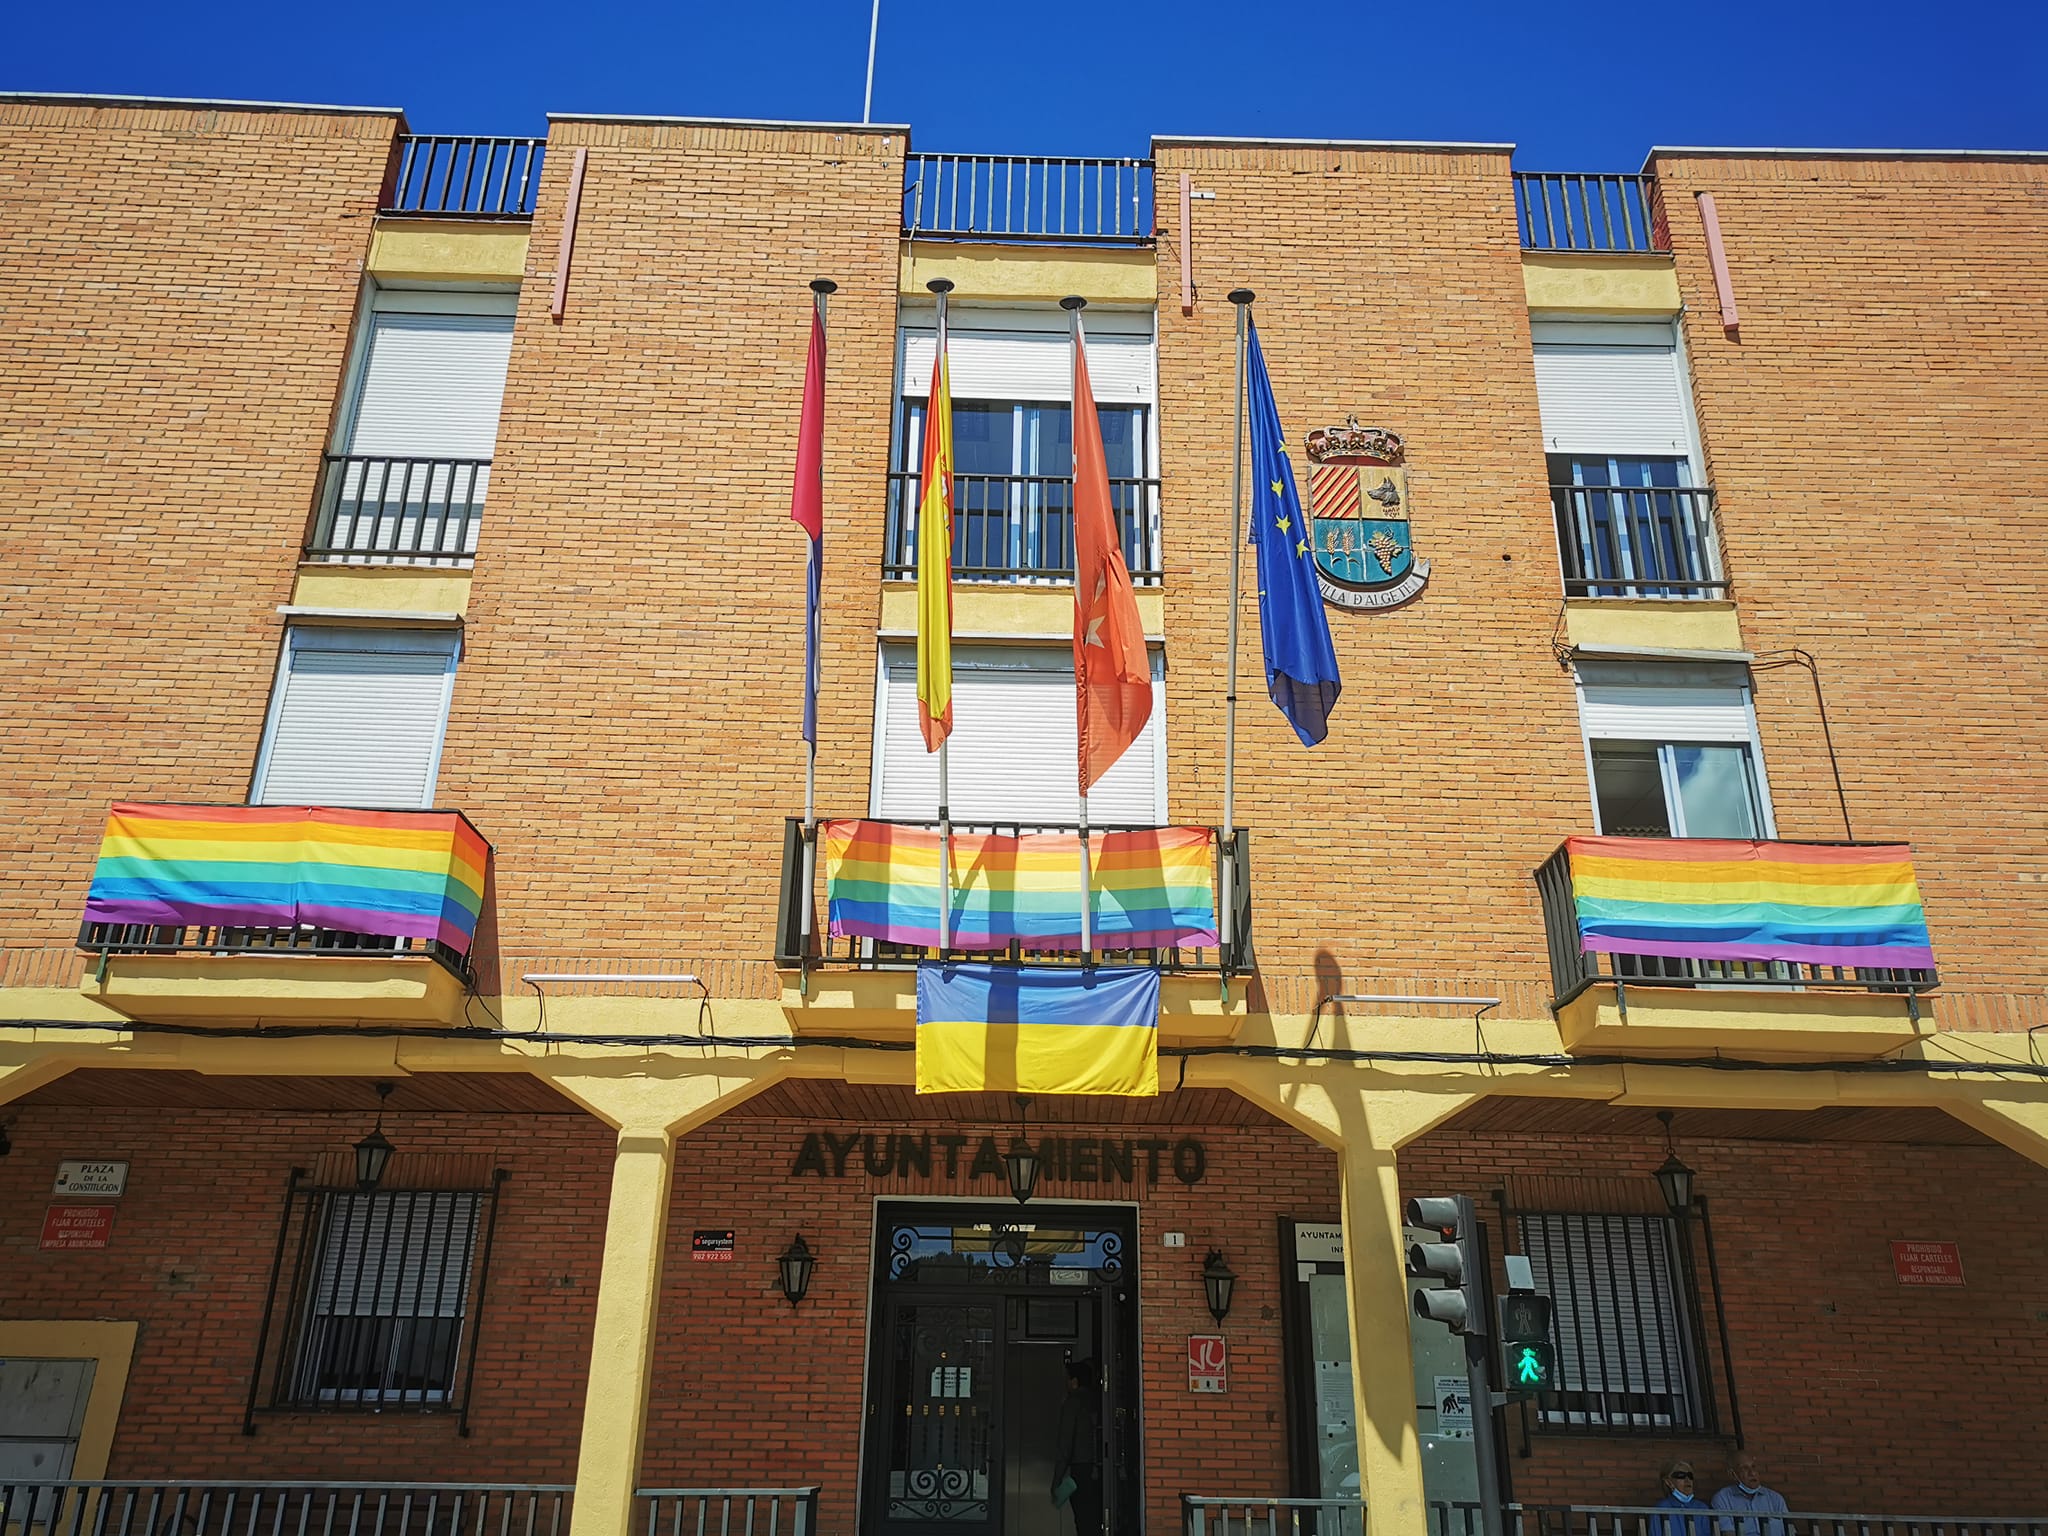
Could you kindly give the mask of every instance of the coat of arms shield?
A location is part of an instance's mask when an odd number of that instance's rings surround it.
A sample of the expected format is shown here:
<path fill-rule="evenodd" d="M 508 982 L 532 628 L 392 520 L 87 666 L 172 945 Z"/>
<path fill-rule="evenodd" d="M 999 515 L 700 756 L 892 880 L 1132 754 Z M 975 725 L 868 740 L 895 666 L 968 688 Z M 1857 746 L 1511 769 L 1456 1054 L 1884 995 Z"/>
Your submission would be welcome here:
<path fill-rule="evenodd" d="M 1330 604 L 1357 609 L 1395 608 L 1419 595 L 1427 583 L 1430 563 L 1415 559 L 1410 524 L 1409 489 L 1402 439 L 1394 433 L 1360 426 L 1354 414 L 1344 427 L 1313 431 L 1305 441 L 1310 462 L 1308 493 L 1313 553 L 1323 598 Z"/>

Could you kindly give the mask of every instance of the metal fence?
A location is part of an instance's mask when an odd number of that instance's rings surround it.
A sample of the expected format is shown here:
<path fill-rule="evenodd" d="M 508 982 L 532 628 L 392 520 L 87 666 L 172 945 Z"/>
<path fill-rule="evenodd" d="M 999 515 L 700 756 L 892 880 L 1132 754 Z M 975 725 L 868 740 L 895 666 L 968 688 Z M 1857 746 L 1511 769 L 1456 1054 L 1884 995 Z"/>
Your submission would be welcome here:
<path fill-rule="evenodd" d="M 736 1489 L 642 1489 L 636 1496 L 636 1525 L 639 1536 L 756 1536 L 816 1536 L 819 1487 Z"/>
<path fill-rule="evenodd" d="M 308 560 L 331 563 L 469 565 L 473 560 L 492 460 L 471 458 L 326 455 L 305 555 Z"/>
<path fill-rule="evenodd" d="M 1521 245 L 1526 250 L 1629 253 L 1669 252 L 1669 230 L 1654 176 L 1515 172 L 1513 178 Z"/>
<path fill-rule="evenodd" d="M 907 156 L 902 218 L 905 235 L 1138 244 L 1149 242 L 1155 233 L 1153 164 L 1150 160 L 982 155 L 914 154 Z"/>
<path fill-rule="evenodd" d="M 1367 1512 L 1364 1500 L 1348 1499 L 1198 1497 L 1184 1494 L 1182 1500 L 1184 1536 L 1366 1536 Z"/>
<path fill-rule="evenodd" d="M 406 135 L 397 140 L 397 158 L 379 211 L 394 214 L 520 219 L 532 217 L 547 142 L 541 138 Z"/>
<path fill-rule="evenodd" d="M 11 1536 L 568 1536 L 570 1485 L 455 1483 L 422 1484 L 351 1482 L 310 1484 L 181 1480 L 0 1482 L 0 1530 Z"/>
<path fill-rule="evenodd" d="M 1940 985 L 1934 970 L 1834 966 L 1802 962 L 1701 960 L 1680 956 L 1602 954 L 1583 950 L 1573 892 L 1568 846 L 1561 845 L 1534 874 L 1543 911 L 1553 982 L 1552 1008 L 1561 1008 L 1590 987 L 1600 983 L 1749 988 L 1841 988 L 1869 992 L 1906 994 L 1909 1000 Z M 1830 846 L 1864 846 L 1853 842 L 1815 840 Z"/>
<path fill-rule="evenodd" d="M 2048 1536 L 2048 1515 L 2004 1517 L 1949 1515 L 1903 1515 L 1791 1512 L 1781 1517 L 1707 1511 L 1688 1513 L 1642 1506 L 1510 1504 L 1504 1506 L 1506 1536 Z M 1479 1506 L 1475 1503 L 1432 1501 L 1428 1507 L 1430 1536 L 1482 1536 Z"/>
<path fill-rule="evenodd" d="M 1568 596 L 1676 598 L 1708 598 L 1724 595 L 1729 585 L 1722 575 L 1712 517 L 1713 491 L 1704 487 L 1637 487 L 1560 484 L 1551 487 L 1565 590 Z"/>
<path fill-rule="evenodd" d="M 1073 580 L 1073 479 L 1069 476 L 955 474 L 953 485 L 953 573 L 957 580 L 1011 582 Z M 1159 586 L 1163 576 L 1160 523 L 1160 481 L 1154 478 L 1113 478 L 1109 481 L 1112 507 L 1126 562 L 1135 586 Z M 883 565 L 886 579 L 909 579 L 916 575 L 918 507 L 922 494 L 922 473 L 891 472 Z"/>
<path fill-rule="evenodd" d="M 82 924 L 76 947 L 97 955 L 169 955 L 173 954 L 240 955 L 288 954 L 348 958 L 373 958 L 383 956 L 422 957 L 435 961 L 467 985 L 473 984 L 473 973 L 467 957 L 438 940 L 370 935 L 307 926 L 277 927 L 174 926 L 89 922 Z"/>

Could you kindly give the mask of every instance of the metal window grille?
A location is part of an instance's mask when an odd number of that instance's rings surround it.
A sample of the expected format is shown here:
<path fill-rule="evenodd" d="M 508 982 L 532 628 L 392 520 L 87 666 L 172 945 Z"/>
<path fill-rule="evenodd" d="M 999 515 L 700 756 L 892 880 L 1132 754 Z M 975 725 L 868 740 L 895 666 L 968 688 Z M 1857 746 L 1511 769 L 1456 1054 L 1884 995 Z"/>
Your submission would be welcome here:
<path fill-rule="evenodd" d="M 1559 1388 L 1538 1399 L 1536 1421 L 1545 1429 L 1603 1434 L 1716 1434 L 1714 1398 L 1707 1378 L 1699 1301 L 1683 1232 L 1669 1215 L 1589 1213 L 1524 1213 L 1519 1217 L 1523 1250 L 1530 1258 L 1537 1288 L 1553 1297 Z"/>
<path fill-rule="evenodd" d="M 503 1169 L 484 1179 L 472 1159 L 446 1159 L 386 1188 L 364 1191 L 335 1176 L 308 1179 L 305 1170 L 294 1169 L 278 1241 L 245 1431 L 252 1432 L 262 1384 L 264 1355 L 275 1347 L 267 1404 L 271 1410 L 458 1410 L 467 1434 L 467 1411 Z M 338 1176 L 346 1171 L 337 1158 L 323 1172 Z"/>

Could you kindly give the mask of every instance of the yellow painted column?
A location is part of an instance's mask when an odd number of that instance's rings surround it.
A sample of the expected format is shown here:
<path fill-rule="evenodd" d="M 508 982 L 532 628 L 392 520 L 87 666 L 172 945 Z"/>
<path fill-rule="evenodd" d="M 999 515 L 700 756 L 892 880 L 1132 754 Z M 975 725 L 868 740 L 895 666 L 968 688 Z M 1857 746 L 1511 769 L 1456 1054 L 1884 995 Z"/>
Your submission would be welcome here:
<path fill-rule="evenodd" d="M 653 1338 L 663 1267 L 676 1136 L 666 1125 L 624 1127 L 618 1137 L 589 1369 L 570 1536 L 628 1536 L 632 1528 L 653 1361 Z"/>
<path fill-rule="evenodd" d="M 1427 1521 L 1414 1390 L 1409 1316 L 1411 1305 L 1396 1162 L 1393 1151 L 1366 1143 L 1347 1145 L 1341 1151 L 1341 1217 L 1352 1356 L 1353 1394 L 1358 1420 L 1355 1429 L 1362 1489 L 1372 1536 L 1426 1536 Z"/>

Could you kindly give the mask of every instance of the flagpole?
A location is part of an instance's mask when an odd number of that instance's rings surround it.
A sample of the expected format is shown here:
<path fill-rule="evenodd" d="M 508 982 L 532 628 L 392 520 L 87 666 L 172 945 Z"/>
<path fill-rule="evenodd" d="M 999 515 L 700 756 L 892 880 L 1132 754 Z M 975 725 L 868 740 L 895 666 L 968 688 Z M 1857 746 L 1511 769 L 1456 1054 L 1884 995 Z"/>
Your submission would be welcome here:
<path fill-rule="evenodd" d="M 940 824 L 939 909 L 939 948 L 941 956 L 951 945 L 950 811 L 949 792 L 948 738 L 942 738 L 938 752 L 938 808 Z M 948 295 L 955 285 L 950 279 L 938 278 L 928 282 L 927 287 L 935 296 L 937 306 L 935 372 L 945 369 L 947 353 Z M 950 589 L 950 541 L 945 555 L 949 563 L 948 585 Z M 925 432 L 933 431 L 934 423 L 926 421 Z M 928 495 L 930 487 L 920 486 L 921 494 Z"/>
<path fill-rule="evenodd" d="M 800 929 L 805 970 L 803 990 L 807 990 L 808 952 L 814 923 L 813 912 L 817 828 L 815 802 L 817 748 L 814 728 L 806 743 L 806 770 L 805 774 L 803 900 L 800 906 Z M 811 608 L 807 616 L 808 665 L 813 668 L 812 683 L 822 682 L 822 568 L 813 573 L 818 585 L 819 605 Z M 814 296 L 814 311 L 821 333 L 826 325 L 829 295 L 836 291 L 837 282 L 819 277 L 809 284 Z M 823 507 L 823 454 L 818 461 L 819 505 Z M 822 566 L 820 541 L 814 541 L 809 558 Z M 815 719 L 815 692 L 811 705 Z"/>
<path fill-rule="evenodd" d="M 873 0 L 871 11 L 871 21 L 862 124 L 871 123 L 872 94 L 879 19 L 880 0 Z"/>
<path fill-rule="evenodd" d="M 1077 736 L 1077 776 L 1081 784 L 1078 799 L 1079 858 L 1081 889 L 1081 949 L 1084 966 L 1092 961 L 1092 880 L 1086 783 L 1087 744 Z M 1069 312 L 1072 353 L 1075 364 L 1071 372 L 1070 414 L 1077 419 L 1080 408 L 1080 369 L 1078 365 L 1082 347 L 1081 310 L 1088 302 L 1083 296 L 1071 295 L 1060 299 L 1061 306 Z M 1082 577 L 1078 533 L 1078 465 L 1073 490 L 1070 496 L 1070 541 L 1073 545 L 1077 619 L 1080 610 Z M 1077 657 L 1076 672 L 1077 688 L 1080 684 L 1081 668 Z M 1078 711 L 1078 718 L 1085 721 L 1085 706 Z"/>
<path fill-rule="evenodd" d="M 1219 929 L 1224 960 L 1232 952 L 1234 936 L 1234 801 L 1235 737 L 1240 619 L 1240 564 L 1245 526 L 1243 480 L 1246 398 L 1246 348 L 1249 308 L 1256 295 L 1249 288 L 1237 288 L 1226 295 L 1236 312 L 1236 382 L 1227 614 L 1227 683 L 1225 699 L 1225 753 L 1222 825 L 1219 852 Z"/>

